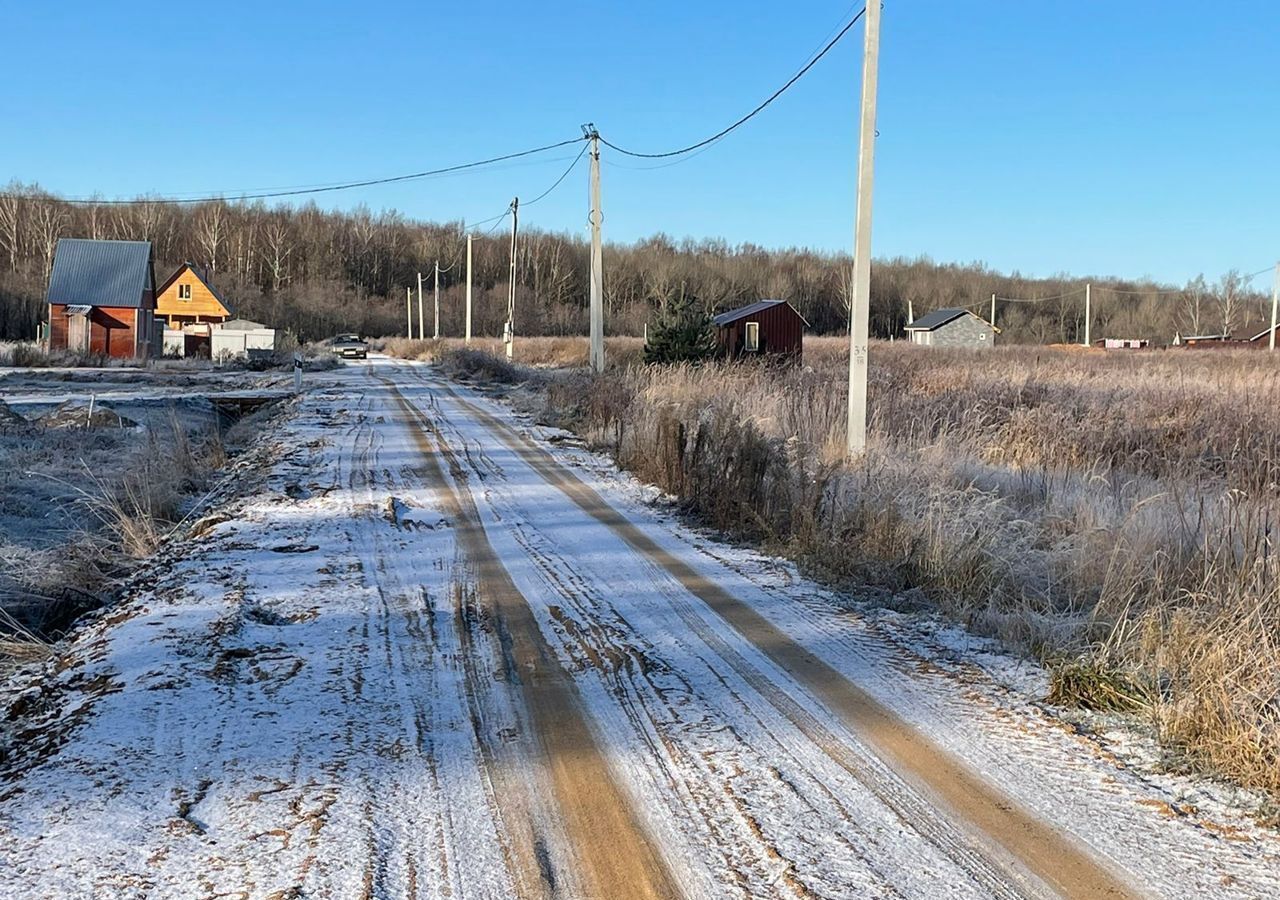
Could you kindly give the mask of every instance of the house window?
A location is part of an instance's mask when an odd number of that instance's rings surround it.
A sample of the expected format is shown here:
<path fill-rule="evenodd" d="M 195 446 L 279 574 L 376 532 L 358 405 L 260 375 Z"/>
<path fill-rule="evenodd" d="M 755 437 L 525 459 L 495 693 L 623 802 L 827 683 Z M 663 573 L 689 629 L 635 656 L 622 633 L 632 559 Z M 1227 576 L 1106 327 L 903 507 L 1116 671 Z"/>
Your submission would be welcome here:
<path fill-rule="evenodd" d="M 745 326 L 745 335 L 744 350 L 751 352 L 759 351 L 759 322 L 748 322 Z"/>
<path fill-rule="evenodd" d="M 178 296 L 180 300 L 191 300 L 191 284 L 179 284 L 178 289 Z"/>

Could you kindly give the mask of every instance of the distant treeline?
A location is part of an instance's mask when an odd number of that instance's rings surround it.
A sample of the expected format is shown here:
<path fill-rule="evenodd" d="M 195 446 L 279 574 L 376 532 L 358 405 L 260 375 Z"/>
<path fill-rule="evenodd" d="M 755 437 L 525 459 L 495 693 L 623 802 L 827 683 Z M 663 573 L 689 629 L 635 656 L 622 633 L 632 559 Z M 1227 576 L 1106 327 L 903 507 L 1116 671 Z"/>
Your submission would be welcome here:
<path fill-rule="evenodd" d="M 457 336 L 462 330 L 465 278 L 463 225 L 415 222 L 394 211 L 327 212 L 312 205 L 297 207 L 221 201 L 178 206 L 141 199 L 123 204 L 69 204 L 33 186 L 11 183 L 0 194 L 0 339 L 31 338 L 45 315 L 44 292 L 58 237 L 151 240 L 160 280 L 184 260 L 207 268 L 215 284 L 233 301 L 237 315 L 291 330 L 305 341 L 348 330 L 375 336 L 405 333 L 405 290 L 424 274 L 426 316 L 430 335 L 434 263 L 439 259 L 443 333 Z M 662 234 L 633 244 L 605 247 L 606 328 L 613 334 L 640 334 L 659 306 L 684 292 L 696 296 L 713 312 L 769 297 L 790 300 L 818 334 L 847 329 L 849 256 L 799 248 L 771 249 L 716 240 L 674 240 Z M 1037 279 L 994 272 L 981 263 L 941 264 L 929 258 L 877 260 L 872 270 L 872 336 L 900 336 L 911 308 L 917 317 L 933 309 L 962 305 L 988 317 L 990 294 L 1017 298 L 1062 297 L 1042 303 L 1000 303 L 996 319 L 1006 341 L 1025 343 L 1076 342 L 1083 336 L 1085 279 L 1066 275 Z M 1092 337 L 1137 337 L 1165 344 L 1176 334 L 1231 333 L 1264 328 L 1268 298 L 1233 271 L 1211 282 L 1201 277 L 1184 286 L 1094 277 Z M 522 227 L 518 248 L 516 328 L 522 334 L 580 334 L 588 328 L 588 247 L 583 237 Z M 473 240 L 475 334 L 499 334 L 505 319 L 510 268 L 508 221 Z"/>

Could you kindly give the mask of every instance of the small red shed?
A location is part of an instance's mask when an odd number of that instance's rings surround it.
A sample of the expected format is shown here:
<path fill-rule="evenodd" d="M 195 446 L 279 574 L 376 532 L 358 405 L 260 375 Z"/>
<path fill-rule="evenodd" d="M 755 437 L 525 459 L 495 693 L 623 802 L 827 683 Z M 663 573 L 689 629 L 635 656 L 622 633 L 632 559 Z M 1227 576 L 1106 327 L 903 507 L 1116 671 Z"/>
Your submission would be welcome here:
<path fill-rule="evenodd" d="M 798 362 L 802 355 L 803 334 L 808 322 L 785 300 L 763 300 L 746 306 L 721 313 L 713 317 L 717 341 L 721 352 L 728 359 L 756 357 L 790 357 Z"/>
<path fill-rule="evenodd" d="M 121 358 L 145 358 L 149 356 L 157 327 L 155 319 L 155 283 L 151 243 L 143 241 L 113 241 L 62 238 L 57 244 L 47 292 L 49 315 L 49 346 L 51 350 L 69 350 Z"/>

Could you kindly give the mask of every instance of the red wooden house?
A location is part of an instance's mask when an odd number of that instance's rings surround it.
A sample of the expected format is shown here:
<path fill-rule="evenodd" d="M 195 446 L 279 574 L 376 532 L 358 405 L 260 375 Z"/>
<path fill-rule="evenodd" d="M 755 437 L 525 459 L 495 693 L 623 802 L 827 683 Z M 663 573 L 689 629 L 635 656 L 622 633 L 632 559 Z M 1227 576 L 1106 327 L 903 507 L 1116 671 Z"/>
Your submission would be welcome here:
<path fill-rule="evenodd" d="M 765 357 L 800 359 L 802 355 L 803 334 L 808 322 L 784 300 L 763 300 L 743 307 L 718 314 L 713 319 L 718 344 L 723 355 L 730 359 Z"/>
<path fill-rule="evenodd" d="M 51 350 L 70 350 L 122 358 L 145 358 L 149 355 L 157 326 L 155 318 L 155 281 L 151 244 L 147 242 L 73 239 L 63 238 L 57 245 L 47 293 L 49 308 L 49 345 Z"/>

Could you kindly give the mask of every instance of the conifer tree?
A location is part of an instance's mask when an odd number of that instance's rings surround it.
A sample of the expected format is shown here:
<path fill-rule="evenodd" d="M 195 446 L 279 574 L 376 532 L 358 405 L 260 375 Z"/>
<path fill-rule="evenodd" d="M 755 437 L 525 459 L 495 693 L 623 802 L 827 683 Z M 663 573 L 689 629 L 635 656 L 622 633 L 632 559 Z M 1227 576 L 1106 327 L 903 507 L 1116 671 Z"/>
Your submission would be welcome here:
<path fill-rule="evenodd" d="M 688 362 L 697 363 L 710 358 L 716 351 L 717 347 L 710 319 L 699 299 L 682 291 L 679 297 L 671 299 L 660 312 L 656 324 L 649 329 L 644 352 L 645 363 L 653 364 Z"/>

